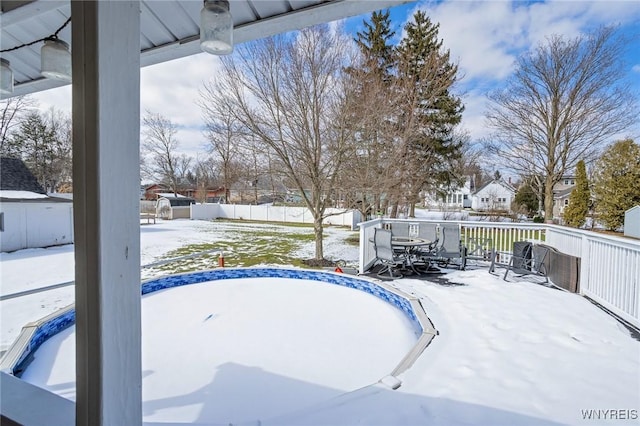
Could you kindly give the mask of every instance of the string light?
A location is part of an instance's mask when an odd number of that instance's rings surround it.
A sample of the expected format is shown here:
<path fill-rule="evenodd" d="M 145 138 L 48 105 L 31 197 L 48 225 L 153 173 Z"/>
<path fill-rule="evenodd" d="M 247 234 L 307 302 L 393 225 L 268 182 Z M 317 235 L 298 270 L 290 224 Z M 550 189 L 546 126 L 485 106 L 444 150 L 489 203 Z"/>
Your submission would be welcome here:
<path fill-rule="evenodd" d="M 0 54 L 15 51 L 44 41 L 41 51 L 41 72 L 44 77 L 71 82 L 71 57 L 68 44 L 58 38 L 59 33 L 72 21 L 70 16 L 53 34 L 33 41 L 9 48 L 0 50 Z M 9 94 L 13 92 L 13 73 L 8 60 L 2 58 L 0 80 L 1 84 L 0 89 L 3 94 Z"/>
<path fill-rule="evenodd" d="M 233 49 L 233 43 L 232 39 L 233 31 L 233 21 L 229 9 L 229 0 L 204 0 L 204 5 L 201 11 L 200 40 L 201 49 L 206 52 L 217 55 L 224 55 L 232 53 Z"/>

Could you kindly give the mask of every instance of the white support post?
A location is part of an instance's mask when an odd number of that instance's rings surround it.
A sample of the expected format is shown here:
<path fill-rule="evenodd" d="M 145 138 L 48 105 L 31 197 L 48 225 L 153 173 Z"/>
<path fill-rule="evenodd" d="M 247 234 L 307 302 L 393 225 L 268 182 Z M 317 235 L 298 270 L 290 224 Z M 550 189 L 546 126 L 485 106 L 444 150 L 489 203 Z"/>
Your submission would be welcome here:
<path fill-rule="evenodd" d="M 76 376 L 77 382 L 76 425 L 140 425 L 142 421 L 141 396 L 140 240 L 139 221 L 140 33 L 140 1 L 121 0 L 117 1 L 72 1 L 73 115 L 73 162 L 76 302 Z"/>

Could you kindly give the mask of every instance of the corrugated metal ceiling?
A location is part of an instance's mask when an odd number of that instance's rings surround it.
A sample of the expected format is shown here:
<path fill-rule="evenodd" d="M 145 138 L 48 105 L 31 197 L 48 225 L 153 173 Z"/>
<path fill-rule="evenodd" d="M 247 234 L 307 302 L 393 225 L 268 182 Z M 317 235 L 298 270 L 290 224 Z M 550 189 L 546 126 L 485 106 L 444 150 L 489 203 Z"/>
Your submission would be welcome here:
<path fill-rule="evenodd" d="M 321 23 L 406 3 L 410 0 L 230 0 L 230 8 L 234 22 L 234 40 L 236 44 Z M 199 16 L 203 0 L 141 0 L 141 61 L 143 66 L 149 65 L 199 53 Z M 3 1 L 0 22 L 1 31 L 0 46 L 3 50 L 52 35 L 70 16 L 70 4 L 68 0 Z M 31 46 L 0 54 L 9 61 L 14 72 L 15 88 L 14 95 L 30 93 L 59 86 L 64 84 L 57 81 L 44 79 L 40 74 L 40 50 L 42 42 Z M 59 38 L 71 44 L 71 23 L 59 33 Z"/>

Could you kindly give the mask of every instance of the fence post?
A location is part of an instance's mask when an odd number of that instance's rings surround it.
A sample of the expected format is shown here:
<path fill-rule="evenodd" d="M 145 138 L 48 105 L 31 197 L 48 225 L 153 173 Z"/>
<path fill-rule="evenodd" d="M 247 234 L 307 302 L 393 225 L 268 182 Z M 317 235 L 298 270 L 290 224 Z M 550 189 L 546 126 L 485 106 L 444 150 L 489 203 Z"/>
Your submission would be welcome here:
<path fill-rule="evenodd" d="M 587 235 L 581 235 L 582 243 L 580 259 L 580 271 L 578 279 L 579 291 L 580 294 L 584 294 L 583 288 L 589 289 L 589 268 L 591 255 L 590 250 L 590 246 Z"/>

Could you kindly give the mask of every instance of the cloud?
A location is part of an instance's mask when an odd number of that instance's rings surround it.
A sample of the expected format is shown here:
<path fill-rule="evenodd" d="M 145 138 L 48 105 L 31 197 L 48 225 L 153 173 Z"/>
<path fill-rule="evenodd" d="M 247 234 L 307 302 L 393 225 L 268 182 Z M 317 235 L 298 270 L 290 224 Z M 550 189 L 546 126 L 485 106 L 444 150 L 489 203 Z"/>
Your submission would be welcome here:
<path fill-rule="evenodd" d="M 440 35 L 453 60 L 458 61 L 463 78 L 458 87 L 466 106 L 462 125 L 469 131 L 472 139 L 476 140 L 489 135 L 484 125 L 484 111 L 487 92 L 500 86 L 512 74 L 517 56 L 543 42 L 550 34 L 561 34 L 568 37 L 575 37 L 599 25 L 620 24 L 640 35 L 640 1 L 591 1 L 587 0 L 565 1 L 483 1 L 429 0 L 417 3 L 415 7 L 424 10 L 433 22 L 440 23 Z M 200 129 L 203 124 L 200 110 L 196 103 L 199 88 L 220 71 L 219 59 L 206 53 L 192 56 L 141 69 L 141 114 L 148 110 L 162 114 L 177 125 L 181 151 L 193 155 L 206 155 L 204 138 Z M 35 94 L 43 110 L 51 106 L 71 113 L 71 88 L 68 86 Z M 413 11 L 406 7 L 391 11 L 400 35 L 404 26 L 405 15 L 411 18 Z M 352 34 L 363 29 L 362 21 L 371 15 L 348 19 L 346 26 Z M 632 60 L 634 73 L 640 73 L 639 59 L 636 55 Z M 345 22 L 331 24 L 336 29 Z"/>
<path fill-rule="evenodd" d="M 484 108 L 487 92 L 503 85 L 506 79 L 513 73 L 518 56 L 534 48 L 553 34 L 576 37 L 600 25 L 627 25 L 626 30 L 639 31 L 636 22 L 640 21 L 640 2 L 626 1 L 544 1 L 532 2 L 510 1 L 428 1 L 419 2 L 415 8 L 425 11 L 433 22 L 440 25 L 439 34 L 454 61 L 458 61 L 462 79 L 458 86 L 466 106 L 462 124 L 470 133 L 472 139 L 476 140 L 489 135 L 484 126 Z M 638 73 L 640 64 L 633 68 Z"/>

